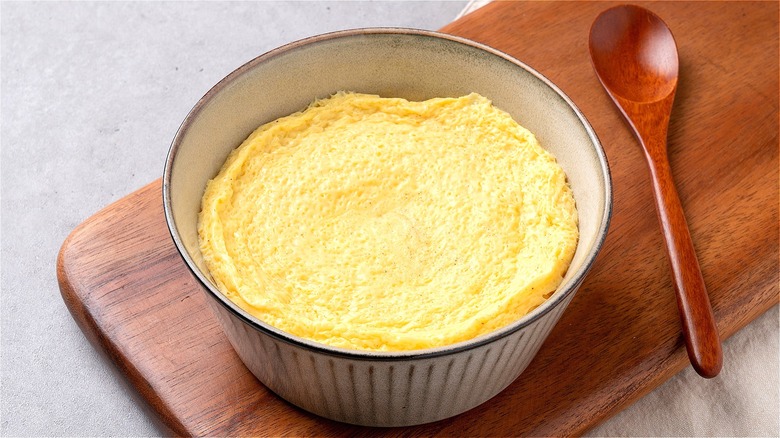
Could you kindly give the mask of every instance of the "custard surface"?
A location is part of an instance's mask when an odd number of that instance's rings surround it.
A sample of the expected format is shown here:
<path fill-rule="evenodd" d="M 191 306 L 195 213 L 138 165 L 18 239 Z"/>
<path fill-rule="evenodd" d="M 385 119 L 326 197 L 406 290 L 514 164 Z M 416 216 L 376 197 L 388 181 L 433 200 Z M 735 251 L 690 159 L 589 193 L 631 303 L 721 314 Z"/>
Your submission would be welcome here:
<path fill-rule="evenodd" d="M 530 132 L 478 94 L 418 102 L 353 93 L 338 93 L 299 112 L 258 127 L 228 158 L 218 175 L 206 187 L 199 219 L 200 247 L 213 280 L 226 296 L 255 317 L 286 332 L 332 346 L 362 350 L 397 351 L 436 347 L 467 340 L 507 325 L 540 305 L 559 285 L 576 249 L 578 236 L 576 207 L 563 170 Z"/>

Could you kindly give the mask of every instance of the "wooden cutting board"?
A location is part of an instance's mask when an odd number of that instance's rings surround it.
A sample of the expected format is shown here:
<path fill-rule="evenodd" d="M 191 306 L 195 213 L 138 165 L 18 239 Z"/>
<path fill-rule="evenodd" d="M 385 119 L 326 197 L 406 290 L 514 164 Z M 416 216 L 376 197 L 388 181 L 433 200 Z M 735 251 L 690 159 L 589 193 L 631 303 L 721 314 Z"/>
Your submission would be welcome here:
<path fill-rule="evenodd" d="M 676 306 L 641 151 L 598 83 L 588 60 L 587 37 L 591 22 L 612 3 L 515 2 L 491 4 L 442 29 L 492 46 L 520 58 L 559 85 L 584 112 L 604 144 L 614 180 L 614 214 L 609 235 L 593 270 L 534 361 L 520 378 L 492 400 L 455 418 L 416 427 L 393 429 L 370 429 L 332 422 L 302 411 L 281 400 L 257 381 L 241 363 L 205 304 L 205 296 L 187 272 L 170 239 L 162 212 L 159 180 L 105 208 L 78 227 L 64 243 L 57 264 L 62 297 L 86 335 L 111 358 L 174 433 L 192 435 L 308 435 L 378 434 L 397 435 L 578 435 L 633 402 L 688 365 L 682 341 Z M 773 2 L 729 3 L 646 3 L 670 25 L 680 48 L 681 78 L 670 130 L 669 156 L 722 336 L 726 338 L 778 302 L 778 5 Z"/>

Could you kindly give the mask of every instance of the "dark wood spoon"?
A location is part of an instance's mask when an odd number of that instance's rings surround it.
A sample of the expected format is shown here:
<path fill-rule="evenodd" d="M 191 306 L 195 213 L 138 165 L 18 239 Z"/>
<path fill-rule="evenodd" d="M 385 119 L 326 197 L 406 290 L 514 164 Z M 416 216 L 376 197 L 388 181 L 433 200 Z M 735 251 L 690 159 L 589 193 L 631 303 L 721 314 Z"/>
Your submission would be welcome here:
<path fill-rule="evenodd" d="M 683 211 L 673 180 L 667 154 L 667 134 L 672 105 L 677 87 L 679 65 L 676 44 L 671 32 L 664 22 L 652 12 L 638 6 L 624 5 L 606 10 L 597 17 L 590 30 L 589 46 L 593 66 L 600 81 L 633 130 L 643 149 L 650 171 L 655 202 L 669 260 L 689 358 L 696 371 L 703 377 L 710 378 L 718 374 L 722 366 L 721 344 L 709 299 Z"/>

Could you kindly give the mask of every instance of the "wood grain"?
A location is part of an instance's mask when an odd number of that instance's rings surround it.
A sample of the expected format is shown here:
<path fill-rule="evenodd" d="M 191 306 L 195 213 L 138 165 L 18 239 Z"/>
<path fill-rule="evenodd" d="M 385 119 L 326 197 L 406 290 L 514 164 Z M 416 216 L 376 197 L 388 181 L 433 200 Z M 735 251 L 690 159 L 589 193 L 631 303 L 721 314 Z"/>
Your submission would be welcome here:
<path fill-rule="evenodd" d="M 653 207 L 653 196 L 641 150 L 597 81 L 588 59 L 587 36 L 590 25 L 600 12 L 615 4 L 600 2 L 564 3 L 493 3 L 444 28 L 447 32 L 485 43 L 519 58 L 558 84 L 589 118 L 608 155 L 614 183 L 614 215 L 605 246 L 586 281 L 530 366 L 511 386 L 490 401 L 460 416 L 427 425 L 398 429 L 366 429 L 328 421 L 295 408 L 268 391 L 244 368 L 205 304 L 206 297 L 190 277 L 173 246 L 164 223 L 159 180 L 109 206 L 79 226 L 62 245 L 57 268 L 63 298 L 86 335 L 103 350 L 175 433 L 185 435 L 520 435 L 551 436 L 579 434 L 641 397 L 687 365 L 671 279 Z M 680 50 L 680 80 L 669 132 L 669 160 L 686 213 L 721 337 L 726 338 L 778 302 L 778 9 L 776 3 L 661 3 L 639 3 L 661 16 L 673 30 Z"/>

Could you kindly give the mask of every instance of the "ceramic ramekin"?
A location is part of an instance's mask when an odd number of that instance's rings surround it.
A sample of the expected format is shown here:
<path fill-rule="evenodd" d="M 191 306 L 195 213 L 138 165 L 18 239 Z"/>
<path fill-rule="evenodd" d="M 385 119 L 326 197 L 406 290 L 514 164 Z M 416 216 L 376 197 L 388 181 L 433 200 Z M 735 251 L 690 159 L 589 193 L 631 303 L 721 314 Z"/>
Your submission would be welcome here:
<path fill-rule="evenodd" d="M 570 99 L 548 80 L 523 63 L 499 51 L 465 39 L 434 32 L 407 29 L 383 28 L 342 31 L 308 38 L 268 52 L 243 65 L 214 86 L 187 115 L 172 143 L 163 176 L 164 211 L 173 240 L 185 263 L 204 290 L 233 347 L 249 369 L 265 386 L 295 405 L 324 417 L 355 424 L 379 426 L 398 426 L 425 423 L 453 416 L 485 402 L 513 382 L 530 362 L 573 297 L 592 264 L 606 236 L 611 212 L 611 184 L 606 157 L 592 128 Z M 344 90 L 417 100 L 479 92 L 536 134 L 542 145 L 556 156 L 572 187 L 580 219 L 580 238 L 575 256 L 561 286 L 547 302 L 513 324 L 483 336 L 445 347 L 407 352 L 365 352 L 330 347 L 288 334 L 257 320 L 223 296 L 213 284 L 198 248 L 197 225 L 200 202 L 207 181 L 215 176 L 229 153 L 259 125 L 305 108 L 313 100 Z"/>

